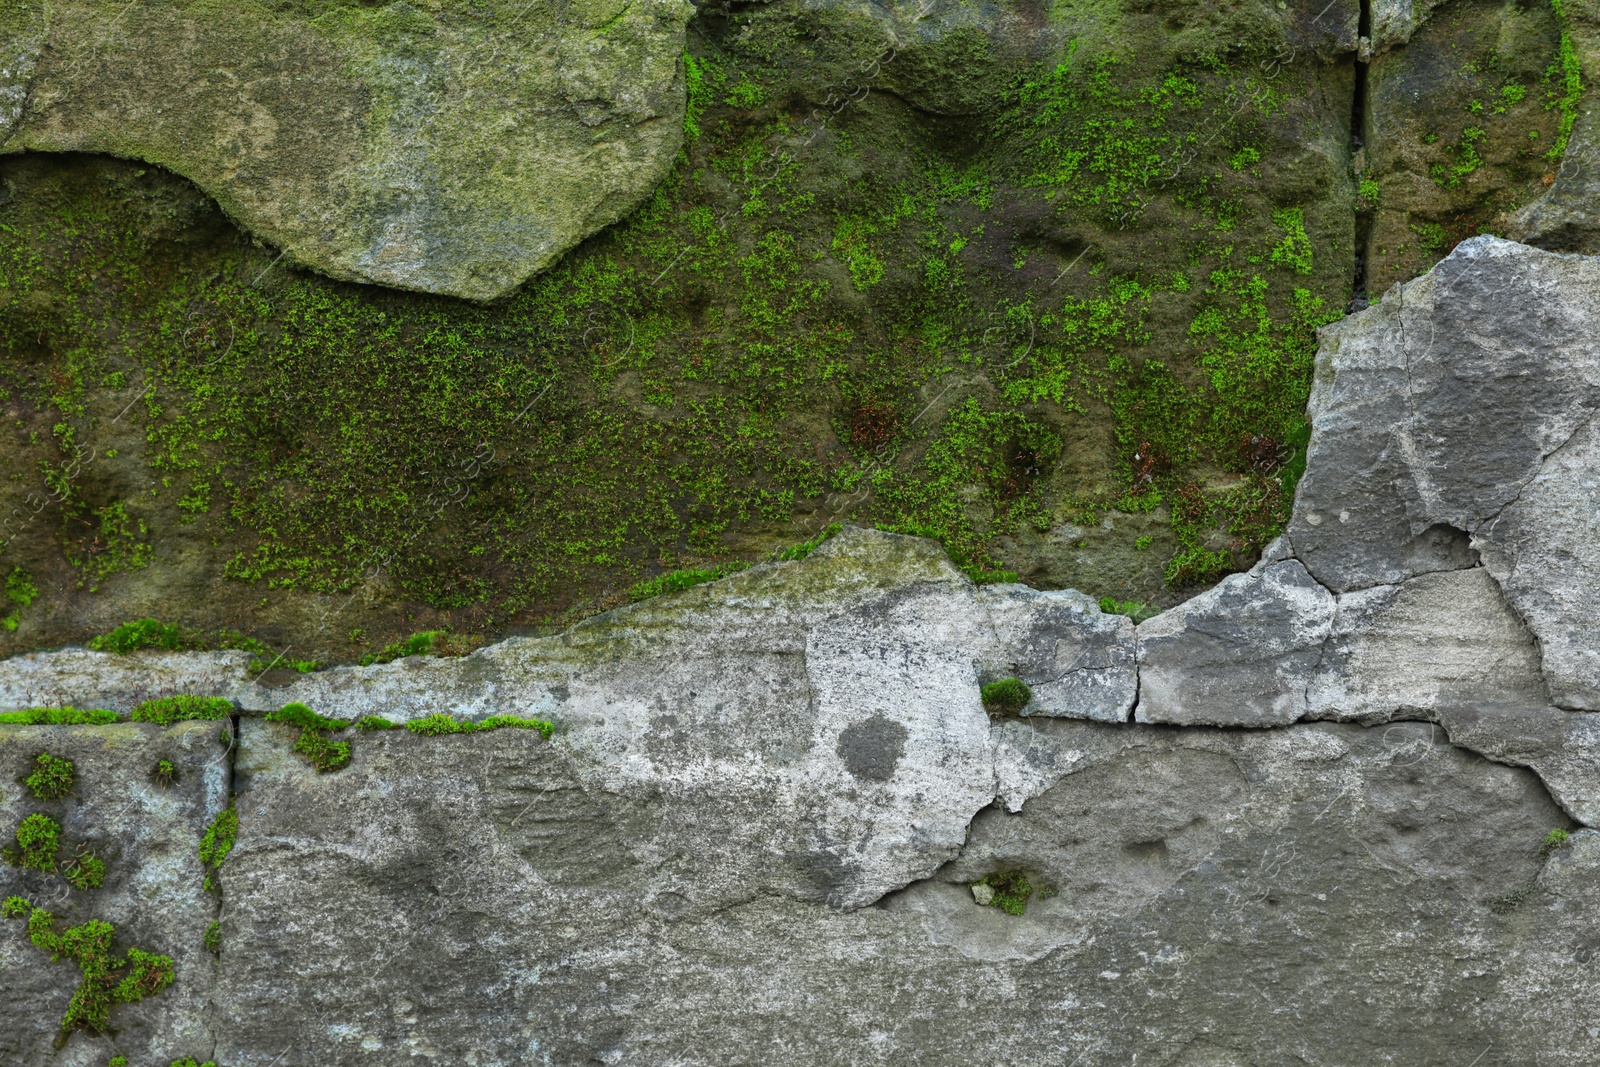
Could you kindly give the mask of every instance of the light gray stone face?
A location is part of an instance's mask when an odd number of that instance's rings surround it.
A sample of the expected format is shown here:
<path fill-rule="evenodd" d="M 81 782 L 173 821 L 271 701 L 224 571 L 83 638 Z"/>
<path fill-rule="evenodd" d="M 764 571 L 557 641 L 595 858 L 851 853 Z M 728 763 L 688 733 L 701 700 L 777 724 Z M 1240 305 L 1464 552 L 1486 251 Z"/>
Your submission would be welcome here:
<path fill-rule="evenodd" d="M 1213 589 L 1138 626 L 1140 697 L 1135 717 L 1140 722 L 1194 725 L 1272 726 L 1294 722 L 1306 713 L 1306 687 L 1334 621 L 1335 597 L 1315 581 L 1297 560 L 1262 564 L 1247 574 L 1229 576 Z"/>
<path fill-rule="evenodd" d="M 1539 649 L 1530 632 L 1505 601 L 1496 582 L 1483 567 L 1424 574 L 1397 585 L 1377 586 L 1340 595 L 1332 631 L 1310 683 L 1308 716 L 1381 722 L 1400 715 L 1427 715 L 1431 709 L 1470 702 L 1542 708 L 1548 700 L 1540 670 Z"/>
<path fill-rule="evenodd" d="M 95 919 L 109 922 L 117 929 L 112 951 L 119 957 L 132 947 L 174 959 L 175 983 L 152 998 L 115 1007 L 109 1018 L 114 1034 L 74 1031 L 58 1050 L 59 1026 L 80 978 L 79 966 L 65 959 L 56 962 L 29 942 L 26 919 L 0 919 L 0 1062 L 102 1067 L 113 1054 L 124 1054 L 131 1063 L 167 1063 L 184 1056 L 211 1055 L 210 1013 L 214 960 L 204 944 L 206 929 L 219 918 L 220 900 L 206 891 L 197 846 L 211 820 L 226 806 L 231 776 L 230 757 L 214 721 L 163 728 L 144 724 L 80 727 L 0 726 L 0 837 L 12 847 L 19 822 L 35 813 L 49 815 L 62 827 L 62 863 L 86 848 L 106 865 L 103 886 L 86 890 L 74 889 L 61 875 L 0 863 L 0 898 L 19 896 L 55 915 L 57 934 Z M 21 784 L 42 751 L 75 763 L 75 785 L 63 801 L 39 800 Z M 164 788 L 151 774 L 162 758 L 175 764 L 176 780 Z"/>
<path fill-rule="evenodd" d="M 1565 706 L 1600 709 L 1593 668 L 1600 658 L 1590 624 L 1597 606 L 1595 493 L 1589 427 L 1600 400 L 1600 263 L 1590 258 L 1549 253 L 1484 236 L 1465 242 L 1427 276 L 1391 291 L 1380 304 L 1325 331 L 1312 403 L 1315 430 L 1289 533 L 1296 555 L 1320 582 L 1341 593 L 1467 565 L 1477 553 L 1501 585 L 1510 605 L 1540 641 L 1544 674 L 1553 700 Z"/>
<path fill-rule="evenodd" d="M 228 871 L 225 917 L 238 948 L 223 955 L 216 994 L 218 1063 L 323 1062 L 382 1064 L 430 1052 L 462 1062 L 749 1064 L 882 1062 L 962 1065 L 977 1062 L 1128 1062 L 1174 1051 L 1191 1062 L 1268 1063 L 1285 1046 L 1313 1064 L 1468 1062 L 1491 1042 L 1513 1062 L 1581 1063 L 1590 1042 L 1582 1013 L 1542 1008 L 1559 989 L 1566 1004 L 1593 991 L 1593 931 L 1577 919 L 1597 906 L 1592 833 L 1544 859 L 1537 846 L 1564 818 L 1531 772 L 1480 760 L 1425 723 L 1376 728 L 1326 724 L 1252 733 L 1058 722 L 1016 724 L 1047 745 L 1079 753 L 1078 768 L 1014 814 L 986 808 L 953 862 L 874 907 L 845 913 L 760 891 L 718 908 L 694 901 L 657 855 L 627 843 L 662 812 L 585 790 L 557 746 L 525 732 L 502 738 L 362 737 L 349 770 L 319 778 L 291 756 L 277 728 L 249 723 L 240 764 L 242 839 Z M 1021 869 L 1038 889 L 1021 917 L 979 905 L 967 884 L 997 869 Z M 1496 914 L 1489 901 L 1536 885 L 1514 913 Z"/>

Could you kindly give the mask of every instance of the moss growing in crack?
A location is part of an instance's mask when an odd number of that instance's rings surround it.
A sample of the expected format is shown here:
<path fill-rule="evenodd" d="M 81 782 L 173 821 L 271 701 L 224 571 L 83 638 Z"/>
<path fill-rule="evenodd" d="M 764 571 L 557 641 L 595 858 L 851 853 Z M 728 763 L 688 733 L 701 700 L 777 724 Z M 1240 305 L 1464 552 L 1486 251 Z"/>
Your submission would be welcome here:
<path fill-rule="evenodd" d="M 1539 852 L 1541 859 L 1547 858 L 1555 852 L 1570 846 L 1571 836 L 1565 829 L 1557 828 L 1550 831 L 1541 845 Z"/>
<path fill-rule="evenodd" d="M 207 928 L 203 936 L 204 947 L 214 956 L 220 955 L 221 939 L 221 928 L 220 921 L 212 921 Z"/>
<path fill-rule="evenodd" d="M 992 715 L 1005 716 L 1019 714 L 1033 698 L 1031 688 L 1019 679 L 1014 677 L 1009 677 L 984 685 L 981 690 L 981 697 L 984 709 Z"/>
<path fill-rule="evenodd" d="M 36 757 L 34 770 L 23 781 L 38 801 L 59 801 L 69 794 L 75 781 L 75 766 L 72 760 L 54 756 L 45 751 Z"/>
<path fill-rule="evenodd" d="M 1028 901 L 1035 893 L 1035 888 L 1022 871 L 995 871 L 972 885 L 975 900 L 982 905 L 997 908 L 1010 915 L 1019 916 L 1024 914 Z"/>
<path fill-rule="evenodd" d="M 437 713 L 426 717 L 409 721 L 406 726 L 411 732 L 423 736 L 434 737 L 456 734 L 482 732 L 503 728 L 538 730 L 546 739 L 552 736 L 556 726 L 548 721 L 510 716 L 494 716 L 477 723 L 457 719 L 445 713 Z"/>
<path fill-rule="evenodd" d="M 159 787 L 163 789 L 170 788 L 178 779 L 178 771 L 174 762 L 167 759 L 159 759 L 151 772 L 151 779 Z"/>
<path fill-rule="evenodd" d="M 1099 607 L 1102 613 L 1128 616 L 1136 625 L 1160 613 L 1160 608 L 1142 601 L 1127 600 L 1123 601 L 1110 596 L 1099 599 Z"/>
<path fill-rule="evenodd" d="M 351 725 L 350 721 L 321 716 L 302 703 L 292 703 L 266 716 L 267 720 L 285 725 L 298 731 L 293 747 L 295 752 L 320 773 L 331 773 L 342 769 L 350 763 L 352 750 L 349 742 L 330 740 L 326 734 L 343 730 Z"/>
<path fill-rule="evenodd" d="M 165 726 L 184 721 L 199 720 L 216 720 L 230 718 L 234 710 L 233 703 L 225 698 L 184 695 L 175 695 L 142 702 L 130 714 L 130 720 L 136 722 L 150 722 Z"/>
<path fill-rule="evenodd" d="M 265 716 L 265 720 L 304 730 L 317 730 L 336 733 L 352 724 L 347 720 L 325 717 L 315 712 L 303 703 L 293 702 Z"/>
<path fill-rule="evenodd" d="M 174 982 L 173 959 L 131 947 L 120 957 L 114 950 L 115 928 L 108 922 L 94 920 L 57 932 L 55 916 L 19 897 L 10 897 L 0 909 L 7 918 L 17 919 L 26 916 L 29 937 L 34 946 L 49 954 L 52 963 L 66 958 L 80 967 L 81 979 L 71 998 L 61 1022 L 63 1038 L 76 1029 L 108 1030 L 112 1010 L 119 1004 L 132 1004 L 160 993 Z"/>
<path fill-rule="evenodd" d="M 236 842 L 239 828 L 238 812 L 234 806 L 230 805 L 215 817 L 203 835 L 198 847 L 198 857 L 205 872 L 204 887 L 209 890 L 219 887 L 217 876 Z"/>
<path fill-rule="evenodd" d="M 112 711 L 100 709 L 80 709 L 68 707 L 64 708 L 36 708 L 0 713 L 0 724 L 31 725 L 106 725 L 121 722 L 121 716 Z"/>
<path fill-rule="evenodd" d="M 402 724 L 374 715 L 366 715 L 358 719 L 354 724 L 355 728 L 364 732 L 390 730 L 400 728 Z"/>
<path fill-rule="evenodd" d="M 320 773 L 334 773 L 348 766 L 352 757 L 352 749 L 349 742 L 331 740 L 321 731 L 314 729 L 302 729 L 294 742 L 293 751 L 303 757 L 308 764 Z"/>
<path fill-rule="evenodd" d="M 192 1057 L 185 1057 L 172 1061 L 168 1067 L 218 1067 L 214 1061 L 208 1061 L 200 1062 Z"/>
<path fill-rule="evenodd" d="M 58 868 L 57 858 L 60 850 L 62 829 L 59 823 L 48 815 L 37 813 L 24 817 L 15 830 L 15 845 L 4 850 L 6 861 L 13 865 L 54 874 Z"/>

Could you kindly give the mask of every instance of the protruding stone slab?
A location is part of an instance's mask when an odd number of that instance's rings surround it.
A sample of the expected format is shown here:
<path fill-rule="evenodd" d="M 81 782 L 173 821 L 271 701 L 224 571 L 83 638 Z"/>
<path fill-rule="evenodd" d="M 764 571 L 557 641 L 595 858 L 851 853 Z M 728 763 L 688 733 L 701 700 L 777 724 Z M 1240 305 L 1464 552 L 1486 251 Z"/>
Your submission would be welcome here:
<path fill-rule="evenodd" d="M 1428 713 L 1431 708 L 1477 702 L 1541 708 L 1549 701 L 1540 671 L 1539 649 L 1527 628 L 1506 603 L 1496 582 L 1483 567 L 1424 574 L 1400 584 L 1371 587 L 1339 596 L 1334 626 L 1308 690 L 1309 717 L 1383 722 L 1402 714 Z"/>
<path fill-rule="evenodd" d="M 1275 726 L 1295 722 L 1307 711 L 1306 691 L 1335 617 L 1335 597 L 1314 580 L 1297 560 L 1263 563 L 1248 573 L 1230 576 L 1214 588 L 1138 626 L 1140 694 L 1135 716 L 1138 722 L 1190 725 Z"/>
<path fill-rule="evenodd" d="M 1321 582 L 1338 592 L 1400 582 L 1420 574 L 1471 565 L 1468 538 L 1543 647 L 1542 668 L 1553 699 L 1565 706 L 1600 709 L 1600 634 L 1592 624 L 1600 610 L 1600 503 L 1590 425 L 1600 405 L 1600 259 L 1550 253 L 1489 237 L 1467 240 L 1426 276 L 1391 291 L 1380 304 L 1324 331 L 1312 401 L 1313 437 L 1289 532 L 1297 556 Z"/>
<path fill-rule="evenodd" d="M 557 4 L 503 0 L 480 4 L 291 7 L 149 3 L 129 6 L 94 0 L 11 4 L 0 16 L 0 151 L 97 151 L 157 163 L 193 180 L 254 235 L 284 250 L 291 260 L 340 278 L 487 301 L 506 294 L 584 238 L 632 211 L 664 176 L 681 144 L 684 112 L 683 31 L 693 8 L 683 0 L 594 0 Z"/>

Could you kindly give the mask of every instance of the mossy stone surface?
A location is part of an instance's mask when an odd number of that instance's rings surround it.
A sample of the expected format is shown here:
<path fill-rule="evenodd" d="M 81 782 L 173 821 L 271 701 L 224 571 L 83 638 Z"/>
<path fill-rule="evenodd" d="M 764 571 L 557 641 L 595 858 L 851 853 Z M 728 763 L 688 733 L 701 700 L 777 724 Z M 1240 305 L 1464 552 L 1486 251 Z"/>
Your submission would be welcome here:
<path fill-rule="evenodd" d="M 681 144 L 683 27 L 692 9 L 684 0 L 586 0 L 574 3 L 395 3 L 378 6 L 342 2 L 148 3 L 134 7 L 82 0 L 50 5 L 9 5 L 0 19 L 22 26 L 0 67 L 0 151 L 88 151 L 159 164 L 193 180 L 254 236 L 282 249 L 289 260 L 336 277 L 482 300 L 504 296 L 587 236 L 632 211 L 665 174 Z"/>

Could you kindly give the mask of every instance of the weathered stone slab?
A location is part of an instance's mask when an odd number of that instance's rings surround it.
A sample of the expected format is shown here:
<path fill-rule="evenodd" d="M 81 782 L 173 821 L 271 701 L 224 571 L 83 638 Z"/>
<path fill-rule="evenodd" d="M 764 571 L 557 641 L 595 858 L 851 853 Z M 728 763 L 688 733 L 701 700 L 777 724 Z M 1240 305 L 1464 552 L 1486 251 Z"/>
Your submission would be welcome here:
<path fill-rule="evenodd" d="M 1335 599 L 1295 560 L 1262 563 L 1246 574 L 1230 576 L 1212 589 L 1138 626 L 1140 694 L 1135 716 L 1138 722 L 1192 725 L 1271 726 L 1295 722 L 1307 711 L 1306 691 L 1335 617 Z"/>
<path fill-rule="evenodd" d="M 1463 243 L 1428 275 L 1391 291 L 1382 303 L 1325 331 L 1312 401 L 1314 433 L 1289 532 L 1295 554 L 1318 580 L 1337 592 L 1403 581 L 1418 574 L 1466 565 L 1461 545 L 1467 535 L 1543 647 L 1543 670 L 1553 698 L 1562 705 L 1600 709 L 1600 691 L 1592 680 L 1600 648 L 1590 623 L 1600 605 L 1595 544 L 1600 539 L 1588 429 L 1600 396 L 1600 262 L 1481 237 Z"/>
<path fill-rule="evenodd" d="M 115 926 L 114 952 L 119 956 L 132 947 L 174 959 L 175 983 L 151 998 L 113 1007 L 108 1037 L 74 1031 L 59 1050 L 52 1048 L 81 972 L 69 959 L 56 962 L 29 942 L 25 919 L 0 919 L 0 1062 L 27 1067 L 44 1064 L 101 1067 L 117 1052 L 137 1063 L 168 1063 L 183 1056 L 209 1057 L 213 1045 L 211 1003 L 214 959 L 203 943 L 208 926 L 218 918 L 218 899 L 205 891 L 197 846 L 211 819 L 226 806 L 232 767 L 215 722 L 192 722 L 165 729 L 143 723 L 94 727 L 0 726 L 0 835 L 12 846 L 19 821 L 36 812 L 50 816 L 62 827 L 61 861 L 77 855 L 81 844 L 106 865 L 102 887 L 76 890 L 60 875 L 0 863 L 0 898 L 17 895 L 57 916 L 56 932 L 99 919 Z M 73 761 L 76 781 L 70 794 L 60 801 L 39 800 L 17 780 L 31 772 L 41 751 Z M 165 788 L 152 777 L 158 760 L 174 763 L 175 779 Z M 223 929 L 224 952 L 231 943 L 231 932 Z"/>
<path fill-rule="evenodd" d="M 185 653 L 140 652 L 120 655 L 70 648 L 54 652 L 25 654 L 0 661 L 0 710 L 43 707 L 73 707 L 128 712 L 144 700 L 176 694 L 234 697 L 248 690 L 251 676 L 245 670 L 252 656 L 245 652 Z"/>
<path fill-rule="evenodd" d="M 654 805 L 618 805 L 571 774 L 559 747 L 527 733 L 432 739 L 390 733 L 363 739 L 350 770 L 321 778 L 304 769 L 272 727 L 249 723 L 240 761 L 242 836 L 228 871 L 225 915 L 240 949 L 223 955 L 218 992 L 218 1062 L 384 1063 L 427 1050 L 475 1062 L 855 1063 L 864 1048 L 887 1062 L 1127 1062 L 1153 1048 L 1181 1050 L 1178 1063 L 1268 1062 L 1284 1047 L 1312 1064 L 1469 1062 L 1491 1042 L 1511 1062 L 1581 1063 L 1591 1043 L 1582 1014 L 1543 1007 L 1564 982 L 1566 1002 L 1594 995 L 1595 974 L 1580 961 L 1593 933 L 1578 918 L 1598 906 L 1589 833 L 1544 860 L 1538 844 L 1565 819 L 1530 772 L 1480 760 L 1423 723 L 1368 729 L 1331 723 L 1252 732 L 1170 729 L 1049 721 L 1009 724 L 1077 756 L 1077 770 L 1013 814 L 986 809 L 956 861 L 877 907 L 845 913 L 767 893 L 718 909 L 685 900 L 660 857 L 628 846 L 631 827 L 660 817 Z M 999 869 L 1020 869 L 1037 889 L 1019 917 L 976 904 L 967 883 Z M 1512 913 L 1500 915 L 1489 902 L 1531 886 Z"/>
<path fill-rule="evenodd" d="M 1420 575 L 1398 585 L 1377 586 L 1340 595 L 1333 627 L 1307 694 L 1307 715 L 1313 717 L 1376 722 L 1469 701 L 1542 708 L 1549 700 L 1540 671 L 1539 648 L 1528 629 L 1506 603 L 1495 581 L 1483 567 Z"/>
<path fill-rule="evenodd" d="M 594 0 L 556 5 L 535 3 L 336 5 L 312 12 L 266 5 L 116 4 L 79 0 L 65 3 L 9 5 L 0 26 L 17 31 L 0 46 L 0 151 L 96 151 L 158 163 L 194 181 L 255 236 L 283 249 L 290 259 L 336 277 L 482 300 L 503 296 L 585 237 L 631 212 L 663 177 L 682 143 L 684 28 L 693 8 L 680 0 Z"/>

